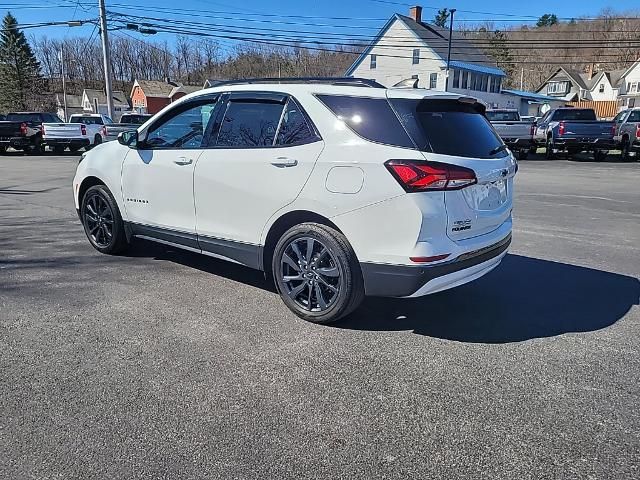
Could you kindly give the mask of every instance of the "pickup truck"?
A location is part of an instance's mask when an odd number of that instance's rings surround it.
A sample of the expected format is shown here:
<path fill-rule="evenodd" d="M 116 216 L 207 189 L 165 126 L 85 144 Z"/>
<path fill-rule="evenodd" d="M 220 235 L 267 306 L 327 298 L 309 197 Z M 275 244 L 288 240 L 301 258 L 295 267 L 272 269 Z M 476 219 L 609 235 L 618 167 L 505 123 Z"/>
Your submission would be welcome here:
<path fill-rule="evenodd" d="M 632 155 L 637 158 L 640 151 L 640 108 L 635 108 L 622 111 L 614 118 L 616 133 L 614 139 L 618 144 L 621 151 L 623 159 L 631 161 Z"/>
<path fill-rule="evenodd" d="M 533 134 L 533 123 L 521 120 L 518 110 L 502 109 L 486 110 L 486 116 L 504 142 L 512 152 L 516 154 L 518 159 L 522 160 L 526 159 L 530 151 L 535 152 L 535 149 L 532 138 Z"/>
<path fill-rule="evenodd" d="M 128 131 L 135 130 L 153 116 L 149 114 L 125 113 L 120 119 L 119 123 L 109 124 L 105 126 L 105 130 L 104 141 L 109 141 L 116 140 L 120 133 Z"/>
<path fill-rule="evenodd" d="M 46 112 L 12 112 L 7 115 L 5 120 L 0 121 L 0 154 L 4 154 L 8 147 L 28 153 L 37 154 L 44 152 L 44 145 L 42 139 L 42 124 L 45 122 L 52 122 L 61 121 L 55 114 Z"/>
<path fill-rule="evenodd" d="M 534 140 L 538 146 L 544 146 L 546 150 L 546 158 L 551 159 L 560 151 L 566 151 L 571 156 L 583 151 L 593 151 L 595 161 L 601 161 L 605 159 L 609 150 L 616 148 L 614 137 L 615 124 L 611 121 L 598 121 L 594 109 L 563 107 L 549 110 L 537 123 L 534 132 Z"/>
<path fill-rule="evenodd" d="M 75 114 L 70 116 L 68 123 L 61 122 L 53 123 L 45 123 L 42 125 L 43 133 L 43 140 L 46 145 L 52 147 L 53 151 L 58 154 L 63 153 L 67 147 L 73 152 L 83 148 L 88 149 L 103 142 L 105 134 L 105 125 L 114 123 L 109 117 L 99 114 Z"/>

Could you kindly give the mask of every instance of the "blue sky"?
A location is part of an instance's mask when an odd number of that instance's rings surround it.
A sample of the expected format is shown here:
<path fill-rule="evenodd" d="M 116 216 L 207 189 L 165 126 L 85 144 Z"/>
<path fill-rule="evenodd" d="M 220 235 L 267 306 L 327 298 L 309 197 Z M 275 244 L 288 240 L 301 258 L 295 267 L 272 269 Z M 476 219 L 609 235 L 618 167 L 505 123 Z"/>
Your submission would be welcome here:
<path fill-rule="evenodd" d="M 277 29 L 286 32 L 301 30 L 321 33 L 334 32 L 347 36 L 351 33 L 373 35 L 394 12 L 407 13 L 411 2 L 378 0 L 246 0 L 235 3 L 229 0 L 219 2 L 206 0 L 106 0 L 108 10 L 150 16 L 207 22 L 242 30 L 242 26 Z M 616 0 L 615 4 L 596 0 L 572 0 L 539 2 L 486 0 L 482 2 L 467 0 L 437 0 L 425 4 L 423 18 L 431 20 L 438 6 L 446 6 L 458 9 L 456 20 L 492 20 L 496 26 L 525 23 L 521 20 L 551 12 L 561 17 L 595 16 L 609 6 L 619 13 L 634 9 L 638 13 L 638 0 Z M 26 0 L 0 1 L 0 15 L 10 9 L 21 24 L 74 19 L 88 19 L 97 17 L 97 0 Z M 28 35 L 45 34 L 52 37 L 73 36 L 89 36 L 93 30 L 92 24 L 81 27 L 52 27 L 27 30 Z M 289 24 L 278 24 L 279 17 L 260 17 L 264 13 L 272 15 L 300 15 L 308 17 L 347 17 L 351 20 L 288 18 Z M 152 39 L 173 41 L 173 34 L 158 34 Z M 217 12 L 209 15 L 217 18 L 202 18 L 203 12 L 190 12 L 189 10 Z M 187 16 L 176 15 L 166 10 L 180 8 Z M 223 40 L 227 48 L 233 44 L 233 40 Z M 136 5 L 143 9 L 136 12 Z M 236 20 L 242 17 L 250 21 Z M 260 19 L 267 22 L 254 22 Z"/>

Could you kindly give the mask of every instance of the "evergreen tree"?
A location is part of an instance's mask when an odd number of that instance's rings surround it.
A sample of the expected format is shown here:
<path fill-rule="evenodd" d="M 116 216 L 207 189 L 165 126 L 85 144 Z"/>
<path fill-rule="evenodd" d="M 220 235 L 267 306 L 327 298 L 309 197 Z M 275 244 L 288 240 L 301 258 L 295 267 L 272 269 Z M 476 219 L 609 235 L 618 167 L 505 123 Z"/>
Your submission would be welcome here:
<path fill-rule="evenodd" d="M 515 76 L 517 68 L 510 50 L 507 44 L 507 37 L 504 32 L 497 30 L 493 32 L 493 33 L 490 39 L 490 44 L 491 48 L 490 55 L 496 60 L 497 66 L 503 70 L 507 75 L 506 83 L 503 87 L 508 85 Z"/>
<path fill-rule="evenodd" d="M 0 111 L 21 110 L 27 110 L 35 108 L 41 104 L 43 82 L 40 73 L 40 66 L 23 32 L 17 28 L 18 23 L 15 17 L 9 12 L 4 16 L 0 38 Z"/>
<path fill-rule="evenodd" d="M 537 27 L 546 27 L 558 24 L 559 22 L 557 16 L 554 14 L 545 14 L 539 18 L 536 24 Z"/>
<path fill-rule="evenodd" d="M 449 10 L 447 8 L 443 8 L 439 10 L 434 18 L 434 21 L 435 25 L 445 28 L 447 26 L 447 22 L 449 18 L 450 14 Z"/>

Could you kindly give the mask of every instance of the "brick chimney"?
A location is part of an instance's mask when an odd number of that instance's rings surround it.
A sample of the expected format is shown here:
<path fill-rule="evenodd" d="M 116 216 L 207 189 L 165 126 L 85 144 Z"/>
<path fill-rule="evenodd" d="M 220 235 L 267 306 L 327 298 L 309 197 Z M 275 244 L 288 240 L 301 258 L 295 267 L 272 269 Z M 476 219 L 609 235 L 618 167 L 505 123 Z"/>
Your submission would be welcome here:
<path fill-rule="evenodd" d="M 409 12 L 409 17 L 413 19 L 416 23 L 421 23 L 422 7 L 417 5 L 415 6 L 410 7 Z"/>

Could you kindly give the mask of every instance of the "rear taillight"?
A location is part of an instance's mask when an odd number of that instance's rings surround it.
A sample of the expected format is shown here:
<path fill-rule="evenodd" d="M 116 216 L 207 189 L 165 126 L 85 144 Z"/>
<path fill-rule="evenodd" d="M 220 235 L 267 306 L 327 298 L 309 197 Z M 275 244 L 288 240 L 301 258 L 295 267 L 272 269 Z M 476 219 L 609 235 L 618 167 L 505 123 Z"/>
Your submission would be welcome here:
<path fill-rule="evenodd" d="M 28 132 L 28 128 L 26 123 L 21 123 L 20 127 L 20 131 L 21 135 L 25 135 L 26 136 Z"/>
<path fill-rule="evenodd" d="M 564 135 L 566 129 L 565 124 L 564 122 L 560 122 L 558 131 L 559 135 Z"/>
<path fill-rule="evenodd" d="M 389 160 L 384 164 L 394 177 L 407 192 L 455 190 L 477 183 L 477 179 L 474 171 L 468 168 L 439 162 L 424 161 L 416 160 Z"/>
<path fill-rule="evenodd" d="M 41 124 L 41 131 L 42 135 L 45 135 L 45 125 L 43 124 Z"/>
<path fill-rule="evenodd" d="M 636 127 L 636 138 L 640 138 L 640 122 Z"/>
<path fill-rule="evenodd" d="M 83 136 L 87 134 L 86 126 L 83 123 L 81 126 L 81 133 Z"/>
<path fill-rule="evenodd" d="M 101 130 L 102 134 L 103 137 L 107 136 L 107 130 L 106 126 L 103 126 Z"/>

